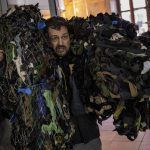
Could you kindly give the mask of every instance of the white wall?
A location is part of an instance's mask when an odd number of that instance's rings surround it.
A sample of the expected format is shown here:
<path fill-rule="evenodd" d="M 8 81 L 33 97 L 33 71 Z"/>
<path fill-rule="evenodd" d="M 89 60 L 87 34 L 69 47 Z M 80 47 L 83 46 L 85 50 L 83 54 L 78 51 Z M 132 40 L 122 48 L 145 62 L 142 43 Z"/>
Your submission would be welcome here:
<path fill-rule="evenodd" d="M 111 12 L 117 13 L 117 7 L 116 0 L 110 0 L 110 6 Z"/>
<path fill-rule="evenodd" d="M 21 5 L 28 5 L 33 4 L 34 5 L 38 3 L 39 3 L 39 7 L 41 11 L 41 13 L 45 16 L 43 17 L 48 18 L 50 16 L 49 5 L 48 0 L 8 0 L 8 5 L 16 5 L 20 6 Z"/>

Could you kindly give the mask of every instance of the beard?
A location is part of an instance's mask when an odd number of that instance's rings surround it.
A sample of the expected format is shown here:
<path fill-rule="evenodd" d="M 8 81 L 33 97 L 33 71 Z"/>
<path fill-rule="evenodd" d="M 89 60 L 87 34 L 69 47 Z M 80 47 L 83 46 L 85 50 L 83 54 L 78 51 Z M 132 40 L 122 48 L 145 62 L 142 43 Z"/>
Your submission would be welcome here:
<path fill-rule="evenodd" d="M 62 45 L 60 45 L 56 47 L 55 52 L 58 56 L 63 56 L 61 57 L 65 56 L 68 51 L 66 46 Z"/>
<path fill-rule="evenodd" d="M 56 51 L 65 50 L 67 49 L 66 46 L 62 45 L 60 45 L 56 47 Z"/>

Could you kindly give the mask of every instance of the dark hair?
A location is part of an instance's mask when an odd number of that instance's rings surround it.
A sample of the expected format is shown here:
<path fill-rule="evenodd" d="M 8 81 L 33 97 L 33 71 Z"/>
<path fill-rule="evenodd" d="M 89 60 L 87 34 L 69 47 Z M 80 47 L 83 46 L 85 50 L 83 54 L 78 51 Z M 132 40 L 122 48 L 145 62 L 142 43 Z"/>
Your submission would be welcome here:
<path fill-rule="evenodd" d="M 47 31 L 49 27 L 53 29 L 59 30 L 62 26 L 66 26 L 64 27 L 68 28 L 68 25 L 67 20 L 62 17 L 58 16 L 53 16 L 55 17 L 52 17 L 46 21 L 46 29 Z"/>

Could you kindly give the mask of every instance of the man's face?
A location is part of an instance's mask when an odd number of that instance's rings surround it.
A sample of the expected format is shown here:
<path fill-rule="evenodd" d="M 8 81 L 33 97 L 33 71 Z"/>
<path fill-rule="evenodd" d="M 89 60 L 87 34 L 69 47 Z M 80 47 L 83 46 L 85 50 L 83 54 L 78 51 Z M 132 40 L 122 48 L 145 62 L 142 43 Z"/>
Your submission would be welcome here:
<path fill-rule="evenodd" d="M 66 27 L 62 26 L 59 30 L 53 29 L 49 27 L 48 29 L 48 33 L 50 38 L 50 42 L 51 46 L 54 50 L 57 55 L 61 57 L 65 56 L 69 50 L 70 46 L 70 39 L 69 35 L 68 30 Z"/>
<path fill-rule="evenodd" d="M 0 61 L 1 63 L 4 59 L 4 51 L 2 50 L 0 50 Z"/>

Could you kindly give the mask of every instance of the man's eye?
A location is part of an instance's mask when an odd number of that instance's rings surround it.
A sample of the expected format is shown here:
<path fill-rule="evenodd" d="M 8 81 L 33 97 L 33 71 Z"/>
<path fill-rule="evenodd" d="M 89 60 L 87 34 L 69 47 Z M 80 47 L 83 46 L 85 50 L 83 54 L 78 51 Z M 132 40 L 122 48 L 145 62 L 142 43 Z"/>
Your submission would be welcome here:
<path fill-rule="evenodd" d="M 58 37 L 54 37 L 50 38 L 52 42 L 54 42 L 58 40 Z"/>
<path fill-rule="evenodd" d="M 64 35 L 65 36 L 61 36 L 63 37 L 61 38 L 65 40 L 68 39 L 68 35 Z"/>

